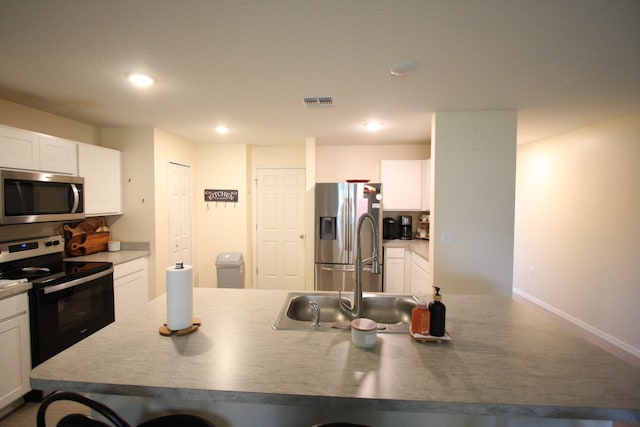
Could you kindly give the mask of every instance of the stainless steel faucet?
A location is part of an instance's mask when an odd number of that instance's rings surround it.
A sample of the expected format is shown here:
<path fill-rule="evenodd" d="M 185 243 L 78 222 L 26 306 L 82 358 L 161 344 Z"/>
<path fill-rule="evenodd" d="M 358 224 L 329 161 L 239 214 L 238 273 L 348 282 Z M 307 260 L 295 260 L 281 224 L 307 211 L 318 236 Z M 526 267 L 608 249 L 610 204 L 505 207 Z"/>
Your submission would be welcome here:
<path fill-rule="evenodd" d="M 310 305 L 313 313 L 312 326 L 313 329 L 318 329 L 320 326 L 320 308 L 316 301 L 311 300 L 313 301 L 310 301 Z"/>
<path fill-rule="evenodd" d="M 341 293 L 339 290 L 339 310 L 351 320 L 356 318 L 363 317 L 362 288 L 362 278 L 363 264 L 372 263 L 372 268 L 371 272 L 374 274 L 380 274 L 380 268 L 378 252 L 378 232 L 373 218 L 369 213 L 365 213 L 358 219 L 356 238 L 357 251 L 355 271 L 356 275 L 353 303 L 351 307 L 341 299 Z M 372 242 L 372 252 L 371 257 L 363 260 L 361 246 L 361 230 L 365 219 L 370 223 L 373 237 Z"/>

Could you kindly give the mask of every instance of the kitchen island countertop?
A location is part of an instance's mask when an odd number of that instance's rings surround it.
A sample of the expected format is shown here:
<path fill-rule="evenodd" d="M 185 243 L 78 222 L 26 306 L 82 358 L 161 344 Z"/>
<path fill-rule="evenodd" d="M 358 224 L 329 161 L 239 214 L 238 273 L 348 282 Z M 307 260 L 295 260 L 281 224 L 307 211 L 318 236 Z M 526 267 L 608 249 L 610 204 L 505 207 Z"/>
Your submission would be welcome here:
<path fill-rule="evenodd" d="M 438 343 L 416 343 L 407 334 L 379 334 L 375 348 L 365 350 L 352 346 L 349 332 L 295 331 L 273 330 L 272 325 L 287 294 L 283 291 L 195 288 L 194 293 L 194 315 L 202 320 L 201 328 L 188 336 L 159 336 L 158 329 L 166 319 L 165 295 L 152 300 L 139 312 L 116 322 L 35 368 L 31 373 L 32 388 L 44 390 L 67 390 L 94 393 L 208 401 L 244 402 L 254 404 L 312 406 L 354 410 L 374 407 L 381 410 L 428 413 L 640 421 L 640 370 L 579 337 L 540 310 L 507 297 L 480 295 L 447 295 L 443 301 L 447 306 L 447 329 L 453 341 Z"/>

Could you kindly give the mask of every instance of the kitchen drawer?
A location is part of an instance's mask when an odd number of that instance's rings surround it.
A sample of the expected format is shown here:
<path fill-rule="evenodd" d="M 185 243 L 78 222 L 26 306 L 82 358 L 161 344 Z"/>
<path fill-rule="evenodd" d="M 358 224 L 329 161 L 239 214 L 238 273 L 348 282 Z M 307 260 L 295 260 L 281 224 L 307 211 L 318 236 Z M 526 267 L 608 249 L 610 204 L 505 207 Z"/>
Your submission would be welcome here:
<path fill-rule="evenodd" d="M 405 249 L 403 248 L 385 247 L 384 250 L 384 254 L 385 258 L 404 258 L 405 254 Z"/>
<path fill-rule="evenodd" d="M 120 264 L 114 265 L 114 280 L 118 280 L 118 279 L 131 274 L 135 272 L 140 271 L 146 268 L 147 262 L 146 258 L 143 257 L 130 261 Z"/>
<path fill-rule="evenodd" d="M 23 314 L 28 313 L 28 297 L 26 291 L 25 293 L 14 296 L 0 300 L 0 322 L 17 316 Z"/>

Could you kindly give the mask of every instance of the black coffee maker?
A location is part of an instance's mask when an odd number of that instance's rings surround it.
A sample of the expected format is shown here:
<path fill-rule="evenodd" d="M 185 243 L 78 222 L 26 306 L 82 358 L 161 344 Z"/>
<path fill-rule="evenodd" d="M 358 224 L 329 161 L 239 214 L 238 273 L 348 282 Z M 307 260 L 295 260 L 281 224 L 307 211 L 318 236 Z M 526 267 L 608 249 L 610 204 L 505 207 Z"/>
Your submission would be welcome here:
<path fill-rule="evenodd" d="M 385 217 L 383 220 L 383 240 L 393 240 L 399 238 L 399 221 L 393 218 L 389 217 Z"/>
<path fill-rule="evenodd" d="M 413 232 L 412 229 L 412 216 L 400 216 L 400 240 L 411 240 Z"/>

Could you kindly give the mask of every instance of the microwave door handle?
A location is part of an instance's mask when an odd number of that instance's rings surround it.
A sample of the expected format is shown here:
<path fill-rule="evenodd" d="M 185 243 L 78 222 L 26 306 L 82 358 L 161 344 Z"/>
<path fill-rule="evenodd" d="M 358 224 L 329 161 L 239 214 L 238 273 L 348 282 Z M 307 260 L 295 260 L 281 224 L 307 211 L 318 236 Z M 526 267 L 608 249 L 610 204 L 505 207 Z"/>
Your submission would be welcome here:
<path fill-rule="evenodd" d="M 93 274 L 89 276 L 83 277 L 56 285 L 45 287 L 41 289 L 45 295 L 85 284 L 92 281 L 108 275 L 113 273 L 113 267 L 109 268 L 109 269 Z"/>
<path fill-rule="evenodd" d="M 71 211 L 71 213 L 76 213 L 78 209 L 80 201 L 80 195 L 78 190 L 77 185 L 72 183 L 73 184 L 70 184 L 73 197 L 73 205 Z"/>

